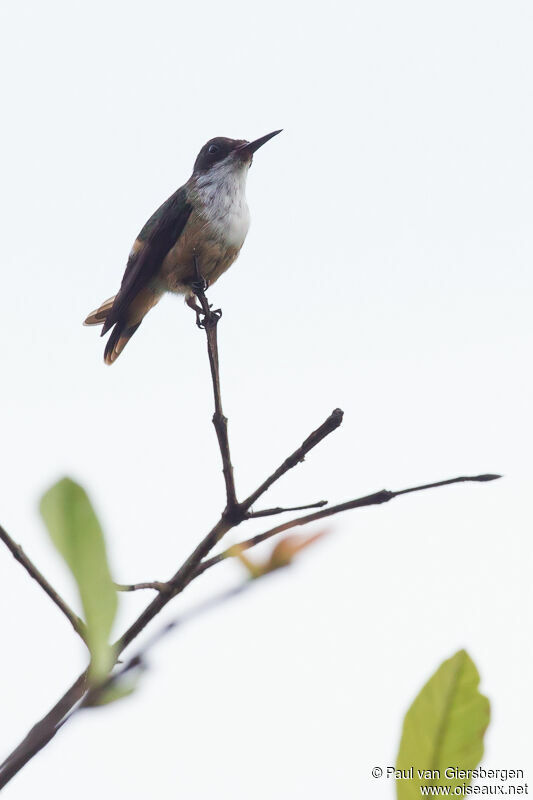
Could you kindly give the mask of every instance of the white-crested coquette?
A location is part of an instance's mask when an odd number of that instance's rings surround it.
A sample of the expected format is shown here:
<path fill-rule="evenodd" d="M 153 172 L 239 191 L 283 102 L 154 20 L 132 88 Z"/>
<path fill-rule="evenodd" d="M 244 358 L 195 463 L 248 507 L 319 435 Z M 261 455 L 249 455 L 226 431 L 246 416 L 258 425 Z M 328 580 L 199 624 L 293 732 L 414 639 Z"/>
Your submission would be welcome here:
<path fill-rule="evenodd" d="M 187 304 L 197 310 L 194 291 L 199 276 L 211 285 L 236 261 L 247 235 L 250 219 L 245 193 L 247 176 L 255 151 L 281 131 L 275 131 L 252 142 L 219 137 L 210 140 L 202 147 L 195 161 L 193 172 L 189 180 L 163 203 L 144 225 L 133 245 L 119 291 L 88 316 L 85 325 L 103 325 L 102 336 L 111 331 L 105 348 L 104 359 L 107 364 L 113 364 L 146 315 L 166 291 L 185 295 Z"/>

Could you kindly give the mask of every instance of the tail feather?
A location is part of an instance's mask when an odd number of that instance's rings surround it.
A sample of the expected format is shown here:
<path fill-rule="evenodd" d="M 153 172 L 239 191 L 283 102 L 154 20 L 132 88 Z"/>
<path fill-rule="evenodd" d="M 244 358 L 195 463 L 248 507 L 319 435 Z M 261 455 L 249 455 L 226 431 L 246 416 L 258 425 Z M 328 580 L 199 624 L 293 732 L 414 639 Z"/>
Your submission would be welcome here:
<path fill-rule="evenodd" d="M 130 339 L 142 323 L 140 322 L 132 326 L 128 326 L 118 322 L 114 327 L 107 341 L 104 353 L 104 360 L 106 364 L 111 365 L 119 356 Z"/>
<path fill-rule="evenodd" d="M 115 299 L 115 295 L 101 304 L 97 309 L 90 313 L 84 321 L 84 325 L 90 326 L 93 325 L 103 325 L 105 322 L 108 314 L 113 305 Z"/>
<path fill-rule="evenodd" d="M 120 301 L 120 293 L 114 297 L 109 298 L 87 317 L 84 323 L 86 325 L 102 325 L 101 337 L 110 332 L 104 353 L 104 362 L 111 365 L 118 357 L 141 323 L 145 315 L 159 300 L 162 292 L 155 291 L 152 287 L 144 287 L 134 298 L 126 308 L 117 308 L 117 300 Z"/>

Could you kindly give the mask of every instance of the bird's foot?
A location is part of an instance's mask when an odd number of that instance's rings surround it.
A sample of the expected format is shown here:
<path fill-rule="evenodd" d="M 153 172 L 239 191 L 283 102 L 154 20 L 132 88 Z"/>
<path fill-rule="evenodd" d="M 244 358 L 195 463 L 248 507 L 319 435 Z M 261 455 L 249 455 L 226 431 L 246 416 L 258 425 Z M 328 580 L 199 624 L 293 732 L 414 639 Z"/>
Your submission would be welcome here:
<path fill-rule="evenodd" d="M 195 295 L 203 294 L 207 291 L 209 284 L 207 280 L 200 275 L 198 279 L 191 282 L 190 286 Z"/>
<path fill-rule="evenodd" d="M 204 329 L 212 326 L 216 324 L 222 315 L 221 309 L 212 309 L 210 303 L 207 307 L 207 311 L 196 302 L 195 297 L 191 295 L 186 300 L 187 305 L 195 311 L 196 317 L 196 324 L 199 328 Z"/>
<path fill-rule="evenodd" d="M 222 315 L 222 309 L 212 309 L 211 305 L 209 305 L 209 311 L 210 312 L 206 313 L 202 310 L 196 312 L 197 314 L 196 323 L 199 328 L 204 329 L 210 327 L 215 327 Z"/>

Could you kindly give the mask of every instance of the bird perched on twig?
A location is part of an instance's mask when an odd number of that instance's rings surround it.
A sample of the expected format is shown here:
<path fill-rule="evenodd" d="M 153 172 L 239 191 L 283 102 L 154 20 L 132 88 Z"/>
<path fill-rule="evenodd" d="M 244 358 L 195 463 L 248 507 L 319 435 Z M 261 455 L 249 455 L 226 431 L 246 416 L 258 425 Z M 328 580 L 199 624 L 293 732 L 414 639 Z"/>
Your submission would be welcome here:
<path fill-rule="evenodd" d="M 248 232 L 250 218 L 245 196 L 246 177 L 255 151 L 281 131 L 277 130 L 252 142 L 218 137 L 207 142 L 197 156 L 191 178 L 163 203 L 144 225 L 132 247 L 119 292 L 103 303 L 85 319 L 85 325 L 103 325 L 102 336 L 111 331 L 104 353 L 104 361 L 111 365 L 120 354 L 150 309 L 157 304 L 164 292 L 183 293 L 188 304 L 199 314 L 201 310 L 195 302 L 195 291 L 215 282 L 232 264 L 238 256 Z"/>

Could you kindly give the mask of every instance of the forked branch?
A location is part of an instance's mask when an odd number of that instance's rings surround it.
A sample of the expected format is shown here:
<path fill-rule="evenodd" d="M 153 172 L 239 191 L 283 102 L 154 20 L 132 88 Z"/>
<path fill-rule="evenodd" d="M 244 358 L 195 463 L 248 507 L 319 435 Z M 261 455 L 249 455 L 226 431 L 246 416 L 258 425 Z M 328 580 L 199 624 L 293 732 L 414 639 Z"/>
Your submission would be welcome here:
<path fill-rule="evenodd" d="M 462 482 L 485 482 L 495 480 L 502 476 L 495 474 L 486 474 L 477 476 L 463 476 L 434 483 L 422 485 L 396 491 L 382 490 L 372 494 L 330 507 L 324 510 L 290 520 L 233 546 L 205 561 L 200 564 L 195 573 L 195 578 L 214 565 L 228 558 L 237 556 L 243 551 L 251 548 L 279 533 L 286 531 L 292 528 L 301 526 L 353 509 L 385 503 L 401 495 L 449 485 Z"/>
<path fill-rule="evenodd" d="M 254 503 L 279 479 L 304 459 L 309 452 L 341 424 L 344 413 L 338 408 L 314 431 L 303 442 L 249 497 L 239 503 L 236 492 L 228 436 L 227 420 L 223 413 L 221 396 L 217 333 L 220 312 L 212 311 L 205 295 L 205 284 L 195 261 L 197 276 L 193 289 L 201 305 L 201 310 L 197 308 L 197 320 L 205 330 L 212 382 L 215 409 L 213 420 L 221 455 L 226 493 L 226 505 L 218 521 L 204 537 L 170 580 L 117 586 L 120 590 L 129 591 L 144 588 L 156 589 L 157 595 L 125 632 L 115 645 L 117 659 L 121 653 L 162 609 L 193 580 L 212 566 L 244 549 L 248 549 L 280 532 L 355 508 L 387 502 L 399 495 L 463 481 L 484 481 L 496 479 L 497 475 L 462 477 L 393 492 L 387 490 L 323 509 L 326 501 L 289 508 L 276 507 L 255 512 L 251 510 Z M 17 772 L 38 752 L 49 743 L 87 693 L 87 673 L 84 672 L 55 705 L 33 728 L 0 767 L 0 788 L 6 785 Z M 227 532 L 247 519 L 273 515 L 289 511 L 303 510 L 309 508 L 321 508 L 321 510 L 292 519 L 208 559 L 209 554 Z M 61 599 L 15 543 L 0 528 L 0 536 L 15 556 L 69 619 L 76 631 L 83 637 L 83 624 Z"/>

